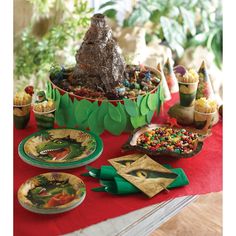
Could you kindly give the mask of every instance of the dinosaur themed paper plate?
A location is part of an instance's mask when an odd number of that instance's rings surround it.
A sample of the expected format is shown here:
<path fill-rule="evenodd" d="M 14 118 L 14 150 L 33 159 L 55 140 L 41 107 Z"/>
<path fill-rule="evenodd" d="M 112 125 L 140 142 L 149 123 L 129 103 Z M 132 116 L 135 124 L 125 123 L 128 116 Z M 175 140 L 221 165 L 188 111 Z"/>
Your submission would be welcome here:
<path fill-rule="evenodd" d="M 26 182 L 22 184 L 18 191 L 18 199 L 20 203 L 24 208 L 28 210 L 36 213 L 47 214 L 51 214 L 60 213 L 71 210 L 81 204 L 85 197 L 86 193 L 85 185 L 81 179 L 76 176 L 69 174 L 60 172 L 51 172 L 36 176 L 27 180 Z"/>
<path fill-rule="evenodd" d="M 22 160 L 31 165 L 38 167 L 49 169 L 67 169 L 74 168 L 85 165 L 95 160 L 101 155 L 103 148 L 102 140 L 97 136 L 91 132 L 74 129 L 52 129 L 50 130 L 43 130 L 33 134 L 24 139 L 19 145 L 18 151 L 20 156 Z"/>

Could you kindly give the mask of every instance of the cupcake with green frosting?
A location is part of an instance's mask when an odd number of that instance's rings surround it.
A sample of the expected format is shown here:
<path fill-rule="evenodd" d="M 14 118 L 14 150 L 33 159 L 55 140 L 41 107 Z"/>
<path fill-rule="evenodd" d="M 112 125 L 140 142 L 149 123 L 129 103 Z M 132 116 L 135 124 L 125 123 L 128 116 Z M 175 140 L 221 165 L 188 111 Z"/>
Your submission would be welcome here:
<path fill-rule="evenodd" d="M 37 99 L 34 104 L 33 106 L 33 110 L 35 115 L 35 118 L 37 123 L 37 127 L 40 129 L 49 129 L 54 127 L 55 113 L 55 104 L 53 100 L 51 99 L 47 99 L 44 91 L 39 91 L 37 94 Z"/>

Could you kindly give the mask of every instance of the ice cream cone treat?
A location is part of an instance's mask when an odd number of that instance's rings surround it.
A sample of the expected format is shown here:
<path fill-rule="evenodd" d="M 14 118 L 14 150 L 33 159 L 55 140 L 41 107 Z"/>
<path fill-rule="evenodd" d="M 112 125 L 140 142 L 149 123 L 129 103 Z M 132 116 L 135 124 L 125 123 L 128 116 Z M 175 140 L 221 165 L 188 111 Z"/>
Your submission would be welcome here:
<path fill-rule="evenodd" d="M 207 99 L 203 97 L 203 98 L 198 99 L 195 101 L 194 110 L 194 124 L 197 129 L 205 130 L 205 131 L 209 130 L 212 126 L 213 120 L 214 120 L 214 116 L 217 110 L 217 104 L 215 100 L 211 99 Z"/>
<path fill-rule="evenodd" d="M 189 107 L 193 106 L 196 96 L 199 79 L 198 73 L 194 70 L 192 69 L 188 69 L 190 70 L 186 70 L 185 74 L 178 74 L 177 72 L 177 77 L 179 86 L 180 104 L 180 105 L 185 107 Z"/>
<path fill-rule="evenodd" d="M 27 86 L 24 91 L 18 92 L 15 95 L 13 99 L 13 110 L 14 120 L 14 124 L 17 129 L 24 129 L 27 125 L 29 121 L 30 117 L 30 111 L 32 99 L 33 91 L 33 87 L 31 86 Z M 30 89 L 30 93 L 29 91 Z"/>
<path fill-rule="evenodd" d="M 208 99 L 209 98 L 213 98 L 214 94 L 212 87 L 212 85 L 206 68 L 205 61 L 203 61 L 200 68 L 199 69 L 198 73 L 199 75 L 199 80 L 197 92 L 196 97 L 198 99 L 204 97 Z"/>
<path fill-rule="evenodd" d="M 47 99 L 44 91 L 41 91 L 37 93 L 37 99 L 33 106 L 33 110 L 34 112 L 37 125 L 38 129 L 47 129 L 52 128 L 54 127 L 55 113 L 55 104 L 53 100 L 51 99 Z"/>
<path fill-rule="evenodd" d="M 178 86 L 178 82 L 174 72 L 172 62 L 171 64 L 169 57 L 164 65 L 164 68 L 163 69 L 164 73 L 167 83 L 169 89 L 171 93 L 173 93 L 178 92 L 179 88 Z"/>
<path fill-rule="evenodd" d="M 171 96 L 169 88 L 167 83 L 166 78 L 163 71 L 162 67 L 160 63 L 158 63 L 157 68 L 157 69 L 161 74 L 161 80 L 162 86 L 164 93 L 164 97 L 165 101 L 167 101 L 171 99 Z"/>

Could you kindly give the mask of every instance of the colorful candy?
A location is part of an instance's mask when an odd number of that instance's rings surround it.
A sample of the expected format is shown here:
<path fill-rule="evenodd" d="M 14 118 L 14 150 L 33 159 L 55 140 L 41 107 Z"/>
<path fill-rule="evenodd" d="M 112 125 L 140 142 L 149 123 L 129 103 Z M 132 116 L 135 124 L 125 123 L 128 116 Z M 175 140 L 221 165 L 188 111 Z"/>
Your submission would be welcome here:
<path fill-rule="evenodd" d="M 137 141 L 138 145 L 146 149 L 159 152 L 164 151 L 169 151 L 174 152 L 179 154 L 188 153 L 192 152 L 193 151 L 195 147 L 195 143 L 197 142 L 198 136 L 196 133 L 189 132 L 184 129 L 174 129 L 166 127 L 160 127 L 153 129 L 146 132 L 140 135 Z"/>

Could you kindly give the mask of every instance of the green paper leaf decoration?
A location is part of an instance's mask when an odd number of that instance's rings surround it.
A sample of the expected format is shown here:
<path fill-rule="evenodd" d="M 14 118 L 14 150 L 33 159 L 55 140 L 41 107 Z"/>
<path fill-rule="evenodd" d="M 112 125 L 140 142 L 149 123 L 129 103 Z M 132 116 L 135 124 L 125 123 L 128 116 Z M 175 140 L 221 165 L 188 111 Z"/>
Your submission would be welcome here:
<path fill-rule="evenodd" d="M 56 89 L 52 89 L 51 95 L 51 99 L 55 101 L 56 99 Z"/>
<path fill-rule="evenodd" d="M 84 99 L 79 101 L 75 99 L 74 102 L 74 115 L 79 126 L 87 119 L 88 119 L 89 115 L 89 110 L 92 105 L 92 103 L 87 100 Z"/>
<path fill-rule="evenodd" d="M 108 112 L 110 116 L 114 121 L 121 122 L 121 115 L 118 108 L 113 105 L 110 103 L 108 103 Z"/>
<path fill-rule="evenodd" d="M 91 104 L 89 107 L 87 113 L 88 111 L 88 115 L 89 117 L 91 113 L 98 108 L 98 101 L 96 101 L 92 103 Z"/>
<path fill-rule="evenodd" d="M 62 109 L 59 109 L 55 111 L 55 118 L 56 122 L 58 125 L 59 126 L 64 126 L 65 125 L 65 121 L 63 113 L 64 113 Z"/>
<path fill-rule="evenodd" d="M 64 126 L 71 128 L 75 126 L 76 125 L 76 121 L 74 115 L 74 108 L 73 103 L 68 94 L 69 93 L 65 93 L 62 97 L 61 95 L 60 104 L 58 110 L 56 113 L 56 120 L 59 126 Z"/>
<path fill-rule="evenodd" d="M 46 87 L 46 95 L 48 98 L 52 98 L 51 95 L 52 90 L 52 86 L 50 82 L 48 81 L 47 80 Z"/>
<path fill-rule="evenodd" d="M 102 130 L 101 134 L 104 130 L 104 119 L 105 117 L 108 112 L 108 102 L 102 102 L 98 109 L 98 112 L 96 120 L 97 120 L 97 126 L 99 126 L 99 129 Z"/>
<path fill-rule="evenodd" d="M 162 85 L 160 84 L 157 91 L 157 99 L 158 97 L 157 102 L 157 115 L 161 114 L 160 113 L 160 110 L 162 105 L 164 102 L 164 95 Z"/>
<path fill-rule="evenodd" d="M 99 107 L 99 111 L 98 118 L 100 122 L 102 119 L 103 124 L 104 122 L 103 123 L 106 113 L 107 115 L 108 110 L 108 106 L 109 102 L 102 102 L 100 106 Z"/>
<path fill-rule="evenodd" d="M 94 133 L 99 135 L 104 131 L 104 127 L 102 124 L 102 126 L 98 124 L 97 120 L 98 118 L 99 110 L 97 107 L 97 109 L 93 111 L 90 115 L 88 120 L 88 124 L 90 131 L 94 132 Z"/>
<path fill-rule="evenodd" d="M 129 99 L 124 99 L 124 102 L 125 108 L 127 112 L 130 116 L 134 116 L 134 117 L 139 115 L 139 110 L 137 105 L 136 102 L 133 101 Z"/>
<path fill-rule="evenodd" d="M 125 110 L 124 105 L 119 102 L 118 101 L 117 109 L 118 107 L 121 117 L 121 121 L 119 125 L 120 129 L 121 129 L 120 132 L 120 133 L 124 131 L 126 127 L 127 123 L 127 116 Z"/>
<path fill-rule="evenodd" d="M 142 115 L 146 115 L 149 111 L 149 106 L 148 108 L 147 102 L 148 96 L 144 96 L 141 102 L 140 107 L 140 111 Z"/>
<path fill-rule="evenodd" d="M 155 111 L 152 111 L 152 110 L 148 112 L 146 116 L 146 120 L 148 124 L 150 124 Z"/>
<path fill-rule="evenodd" d="M 59 91 L 56 89 L 55 92 L 55 97 L 54 102 L 55 100 L 55 105 L 56 109 L 58 109 L 60 104 L 61 95 Z"/>
<path fill-rule="evenodd" d="M 147 103 L 150 110 L 153 111 L 156 109 L 158 100 L 158 94 L 156 93 L 152 94 L 149 94 L 148 97 Z"/>
<path fill-rule="evenodd" d="M 137 100 L 137 105 L 139 108 L 143 97 L 142 95 L 138 95 Z"/>
<path fill-rule="evenodd" d="M 111 134 L 118 135 L 121 133 L 121 130 L 118 122 L 116 122 L 110 117 L 109 113 L 107 114 L 106 115 L 104 119 L 104 125 L 105 129 L 109 131 Z"/>
<path fill-rule="evenodd" d="M 137 128 L 142 126 L 146 124 L 146 117 L 144 116 L 139 116 L 135 117 L 131 117 L 130 119 L 132 124 L 134 128 Z"/>

